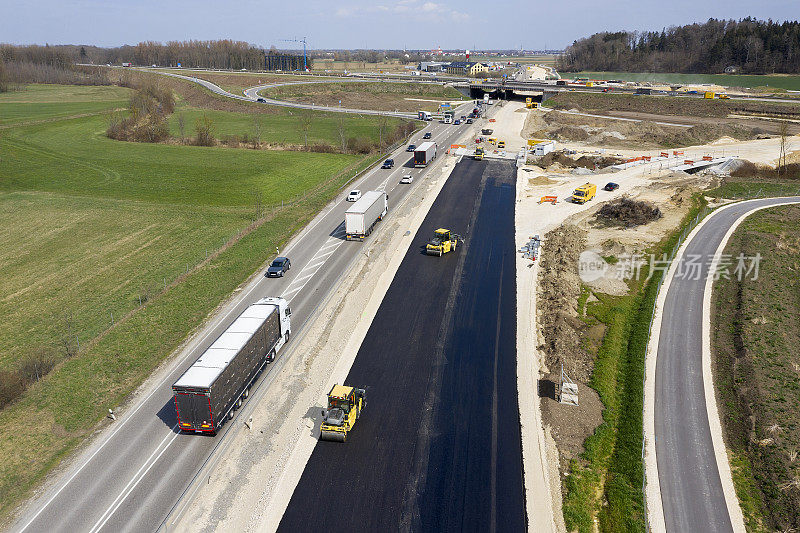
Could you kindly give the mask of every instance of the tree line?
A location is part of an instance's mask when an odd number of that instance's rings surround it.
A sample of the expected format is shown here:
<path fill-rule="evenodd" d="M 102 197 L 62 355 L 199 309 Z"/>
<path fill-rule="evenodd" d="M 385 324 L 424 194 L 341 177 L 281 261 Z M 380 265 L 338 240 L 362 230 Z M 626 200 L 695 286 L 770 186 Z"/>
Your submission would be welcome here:
<path fill-rule="evenodd" d="M 557 60 L 557 69 L 564 71 L 580 71 L 585 70 L 638 72 L 721 73 L 731 66 L 737 73 L 756 74 L 781 73 L 800 73 L 800 21 L 777 22 L 761 21 L 749 17 L 738 21 L 710 19 L 706 22 L 666 28 L 661 31 L 635 32 L 626 31 L 597 33 L 574 42 Z"/>

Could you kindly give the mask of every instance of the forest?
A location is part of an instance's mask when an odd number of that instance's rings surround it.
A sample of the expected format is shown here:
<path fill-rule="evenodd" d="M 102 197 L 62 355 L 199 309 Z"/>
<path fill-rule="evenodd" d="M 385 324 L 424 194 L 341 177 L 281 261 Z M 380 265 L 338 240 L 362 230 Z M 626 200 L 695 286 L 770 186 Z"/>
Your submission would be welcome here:
<path fill-rule="evenodd" d="M 800 21 L 773 22 L 746 18 L 738 21 L 710 19 L 706 22 L 667 28 L 660 31 L 634 32 L 626 31 L 597 33 L 574 42 L 557 60 L 557 70 L 571 72 L 587 70 L 599 71 L 697 73 L 728 73 L 748 74 L 800 73 Z"/>

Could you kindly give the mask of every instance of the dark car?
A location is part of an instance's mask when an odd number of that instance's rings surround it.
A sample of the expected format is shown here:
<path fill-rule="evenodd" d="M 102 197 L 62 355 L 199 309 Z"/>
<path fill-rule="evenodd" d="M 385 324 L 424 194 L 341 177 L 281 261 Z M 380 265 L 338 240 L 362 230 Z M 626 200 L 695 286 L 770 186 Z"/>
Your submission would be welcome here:
<path fill-rule="evenodd" d="M 394 163 L 393 159 L 388 159 L 386 160 L 385 160 L 381 167 L 383 169 L 389 169 L 393 168 L 394 164 Z"/>
<path fill-rule="evenodd" d="M 265 273 L 265 277 L 282 277 L 289 270 L 291 265 L 290 260 L 286 257 L 277 257 L 270 265 Z"/>
<path fill-rule="evenodd" d="M 409 144 L 406 150 L 408 152 L 414 152 L 416 149 L 416 145 L 412 144 Z"/>
<path fill-rule="evenodd" d="M 262 97 L 258 97 L 260 98 L 257 98 L 257 102 L 262 103 L 266 103 L 266 99 Z"/>
<path fill-rule="evenodd" d="M 473 119 L 471 118 L 469 118 L 466 120 L 466 124 L 473 124 Z"/>
<path fill-rule="evenodd" d="M 427 132 L 423 135 L 423 139 L 430 139 L 432 136 L 431 132 Z"/>
<path fill-rule="evenodd" d="M 454 122 L 454 125 L 460 125 L 461 123 L 462 122 L 458 119 L 457 118 Z"/>
<path fill-rule="evenodd" d="M 609 182 L 604 186 L 603 190 L 608 191 L 613 191 L 619 188 L 618 184 L 613 182 Z"/>

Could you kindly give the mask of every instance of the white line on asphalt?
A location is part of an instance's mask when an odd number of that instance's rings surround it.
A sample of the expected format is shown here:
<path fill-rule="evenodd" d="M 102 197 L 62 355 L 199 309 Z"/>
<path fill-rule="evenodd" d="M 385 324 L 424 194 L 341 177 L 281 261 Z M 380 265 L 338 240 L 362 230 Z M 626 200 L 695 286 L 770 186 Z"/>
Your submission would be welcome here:
<path fill-rule="evenodd" d="M 317 271 L 313 272 L 312 272 L 302 277 L 300 277 L 294 280 L 290 286 L 294 284 L 307 279 L 313 277 L 316 272 Z"/>
<path fill-rule="evenodd" d="M 164 447 L 164 443 L 171 435 L 167 435 L 142 466 L 111 505 L 90 530 L 90 533 L 94 533 L 100 530 L 127 497 L 144 477 L 153 465 L 169 447 L 174 440 L 180 433 L 173 433 L 177 427 L 177 423 L 171 428 L 172 438 Z M 160 453 L 153 459 L 156 452 Z"/>
<path fill-rule="evenodd" d="M 310 268 L 314 268 L 322 265 L 325 263 L 326 259 L 307 267 Z"/>

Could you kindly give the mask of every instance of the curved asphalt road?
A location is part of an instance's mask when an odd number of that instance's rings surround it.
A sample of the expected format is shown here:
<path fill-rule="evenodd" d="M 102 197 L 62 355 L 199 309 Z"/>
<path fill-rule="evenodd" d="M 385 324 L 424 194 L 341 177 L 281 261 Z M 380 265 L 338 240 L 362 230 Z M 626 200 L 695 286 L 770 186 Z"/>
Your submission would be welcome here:
<path fill-rule="evenodd" d="M 363 80 L 353 79 L 341 80 L 309 81 L 292 82 L 283 84 L 267 84 L 246 89 L 244 95 L 238 95 L 228 92 L 212 82 L 200 78 L 167 72 L 144 70 L 150 72 L 154 72 L 165 76 L 169 76 L 194 82 L 217 94 L 242 101 L 253 102 L 259 97 L 257 93 L 262 89 L 284 85 L 291 85 L 309 83 L 327 83 L 344 81 L 351 82 L 367 82 L 378 83 L 378 80 Z M 314 105 L 264 98 L 264 104 L 276 106 L 321 111 L 368 115 L 388 116 L 409 119 L 417 119 L 417 113 L 381 111 L 374 110 L 346 108 Z"/>
<path fill-rule="evenodd" d="M 656 362 L 655 399 L 655 441 L 658 476 L 666 528 L 670 532 L 682 533 L 690 531 L 719 532 L 734 531 L 724 495 L 712 441 L 705 398 L 702 361 L 703 341 L 702 334 L 704 293 L 710 261 L 725 235 L 738 218 L 760 207 L 780 205 L 800 201 L 800 197 L 751 200 L 734 205 L 712 216 L 700 229 L 686 247 L 684 258 L 702 257 L 700 275 L 681 275 L 678 269 L 669 287 L 665 301 Z"/>

